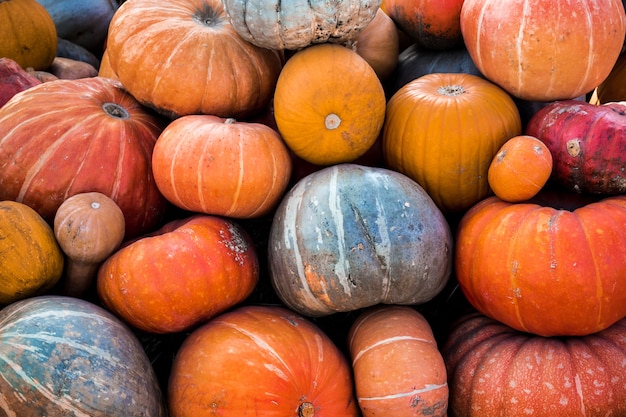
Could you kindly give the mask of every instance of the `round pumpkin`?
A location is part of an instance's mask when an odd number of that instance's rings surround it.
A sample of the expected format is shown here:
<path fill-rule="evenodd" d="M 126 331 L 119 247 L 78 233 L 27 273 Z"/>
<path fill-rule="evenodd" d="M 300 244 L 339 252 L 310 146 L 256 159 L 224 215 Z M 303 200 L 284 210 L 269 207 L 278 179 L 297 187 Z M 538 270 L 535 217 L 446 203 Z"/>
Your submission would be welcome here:
<path fill-rule="evenodd" d="M 552 172 L 553 160 L 549 149 L 544 143 L 535 137 L 527 135 L 518 135 L 505 142 L 494 157 L 488 169 L 488 184 L 496 196 L 505 201 L 512 202 L 519 202 L 532 198 L 542 189 L 549 179 Z"/>
<path fill-rule="evenodd" d="M 19 201 L 32 207 L 51 224 L 57 209 L 66 198 L 82 192 L 99 192 L 113 199 L 125 213 L 126 237 L 130 238 L 154 229 L 161 221 L 168 206 L 167 200 L 160 193 L 152 176 L 151 158 L 155 142 L 161 131 L 163 123 L 143 107 L 115 80 L 99 77 L 76 80 L 56 80 L 33 87 L 13 98 L 0 109 L 0 199 Z"/>
<path fill-rule="evenodd" d="M 607 78 L 597 87 L 597 96 L 600 103 L 601 104 L 612 102 L 626 101 L 626 53 L 622 53 L 615 64 Z"/>
<path fill-rule="evenodd" d="M 0 0 L 0 50 L 0 56 L 15 60 L 24 70 L 30 67 L 36 70 L 43 70 L 49 67 L 56 55 L 57 49 L 57 33 L 53 19 L 46 9 L 35 0 Z"/>
<path fill-rule="evenodd" d="M 358 316 L 350 328 L 348 336 L 348 346 L 352 361 L 357 401 L 364 417 L 391 415 L 395 417 L 409 417 L 422 416 L 441 417 L 446 416 L 449 391 L 445 365 L 430 325 L 423 315 L 408 306 L 383 306 L 365 311 Z"/>
<path fill-rule="evenodd" d="M 243 122 L 206 115 L 187 115 L 172 122 L 163 130 L 156 143 L 152 158 L 153 174 L 159 190 L 171 203 L 186 210 L 235 218 L 250 218 L 268 215 L 279 202 L 289 183 L 292 164 L 289 151 L 277 131 L 263 124 Z"/>
<path fill-rule="evenodd" d="M 110 78 L 119 81 L 119 79 L 111 67 L 107 51 L 105 50 L 102 55 L 102 57 L 98 71 L 98 76 L 103 77 Z"/>
<path fill-rule="evenodd" d="M 121 322 L 108 312 L 97 305 L 73 297 L 55 296 L 39 296 L 16 302 L 0 310 L 0 388 L 1 408 L 6 416 L 55 416 L 100 417 L 121 416 L 136 417 L 145 416 L 162 417 L 167 416 L 164 399 L 151 364 L 137 337 Z"/>
<path fill-rule="evenodd" d="M 322 166 L 353 161 L 364 154 L 375 142 L 382 128 L 386 107 L 385 94 L 381 83 L 376 73 L 363 57 L 345 46 L 327 43 L 308 47 L 295 53 L 286 63 L 278 79 L 273 102 L 275 119 L 279 131 L 287 146 L 299 157 L 314 164 Z"/>
<path fill-rule="evenodd" d="M 452 239 L 449 226 L 440 211 L 422 188 L 408 177 L 389 169 L 362 166 L 354 164 L 340 164 L 316 171 L 300 180 L 285 196 L 275 213 L 269 234 L 268 249 L 270 279 L 278 295 L 285 304 L 297 312 L 309 316 L 322 316 L 338 312 L 352 311 L 382 303 L 413 305 L 424 303 L 435 297 L 445 286 L 451 273 L 452 255 Z"/>
<path fill-rule="evenodd" d="M 55 285 L 61 277 L 64 263 L 63 254 L 57 243 L 52 229 L 36 211 L 24 204 L 6 200 L 0 202 L 0 305 L 5 305 L 25 298 L 44 293 Z"/>
<path fill-rule="evenodd" d="M 413 80 L 397 91 L 388 102 L 385 123 L 382 134 L 384 156 L 388 167 L 406 175 L 421 185 L 445 215 L 462 213 L 490 194 L 487 176 L 489 165 L 500 147 L 509 139 L 521 133 L 521 121 L 518 109 L 509 95 L 497 85 L 475 75 L 460 73 L 432 73 Z"/>
<path fill-rule="evenodd" d="M 441 50 L 452 49 L 463 46 L 463 41 L 460 24 L 460 15 L 464 0 L 385 0 L 385 9 L 395 23 L 408 37 L 422 46 L 434 50 Z"/>
<path fill-rule="evenodd" d="M 626 321 L 622 320 L 605 330 L 591 335 L 579 337 L 540 337 L 516 331 L 505 325 L 479 314 L 469 314 L 459 319 L 453 326 L 441 350 L 448 370 L 448 382 L 450 387 L 449 414 L 456 417 L 489 417 L 512 416 L 563 417 L 620 416 L 626 413 L 626 386 L 624 382 L 624 364 L 626 360 Z"/>
<path fill-rule="evenodd" d="M 280 50 L 284 49 L 295 50 L 315 44 L 331 42 L 340 43 L 355 38 L 374 18 L 382 0 L 348 0 L 329 2 L 325 0 L 294 0 L 286 2 L 275 0 L 223 0 L 224 8 L 232 25 L 239 35 L 251 43 L 260 47 L 275 50 Z"/>
<path fill-rule="evenodd" d="M 278 306 L 243 306 L 214 318 L 193 332 L 185 339 L 174 360 L 168 385 L 168 402 L 172 417 L 206 417 L 216 415 L 227 417 L 283 416 L 306 417 L 320 416 L 353 417 L 359 416 L 353 390 L 353 381 L 349 364 L 337 346 L 314 324 L 296 313 Z"/>
<path fill-rule="evenodd" d="M 563 100 L 549 104 L 538 111 L 531 119 L 525 129 L 526 133 L 540 139 L 550 151 L 554 160 L 554 164 L 551 180 L 556 184 L 565 189 L 581 193 L 589 193 L 607 195 L 626 194 L 626 178 L 624 172 L 626 164 L 626 102 L 610 102 L 600 106 L 573 100 Z"/>
<path fill-rule="evenodd" d="M 258 282 L 260 270 L 256 248 L 247 232 L 239 225 L 226 218 L 204 215 L 194 215 L 189 217 L 168 222 L 157 231 L 128 243 L 108 258 L 99 268 L 97 278 L 97 291 L 105 306 L 132 326 L 150 333 L 172 333 L 186 330 L 208 320 L 219 313 L 241 302 L 250 295 Z"/>
<path fill-rule="evenodd" d="M 220 0 L 175 0 L 157 3 L 151 0 L 134 0 L 125 2 L 119 7 L 111 21 L 106 45 L 111 68 L 128 91 L 140 102 L 171 118 L 200 113 L 226 117 L 244 118 L 260 111 L 270 102 L 284 59 L 283 52 L 257 47 L 240 37 L 228 20 Z"/>
<path fill-rule="evenodd" d="M 125 225 L 124 214 L 117 204 L 109 197 L 101 193 L 95 192 L 77 193 L 68 198 L 60 205 L 55 214 L 53 224 L 54 234 L 59 245 L 65 256 L 65 261 L 63 277 L 63 294 L 80 297 L 85 295 L 93 287 L 99 265 L 107 258 L 121 245 L 125 234 Z"/>
<path fill-rule="evenodd" d="M 620 53 L 626 31 L 626 16 L 620 0 L 573 0 L 566 3 L 550 0 L 535 0 L 531 2 L 518 0 L 465 0 L 460 17 L 461 28 L 466 47 L 479 70 L 490 80 L 500 86 L 514 96 L 527 100 L 546 101 L 572 99 L 591 91 L 608 76 Z"/>
<path fill-rule="evenodd" d="M 580 206 L 557 208 L 563 202 L 558 194 L 545 197 L 545 192 L 537 202 L 509 203 L 494 197 L 487 198 L 470 209 L 463 217 L 457 230 L 455 261 L 458 282 L 467 299 L 478 311 L 518 330 L 545 336 L 586 335 L 605 329 L 626 316 L 626 283 L 623 278 L 626 273 L 626 196 L 615 196 Z"/>

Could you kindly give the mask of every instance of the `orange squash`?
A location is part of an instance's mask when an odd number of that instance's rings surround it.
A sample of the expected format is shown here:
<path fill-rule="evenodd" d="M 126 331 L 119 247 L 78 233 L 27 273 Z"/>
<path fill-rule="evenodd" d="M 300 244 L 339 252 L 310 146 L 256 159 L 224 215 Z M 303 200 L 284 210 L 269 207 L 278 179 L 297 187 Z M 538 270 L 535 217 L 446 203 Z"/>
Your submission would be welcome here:
<path fill-rule="evenodd" d="M 367 310 L 359 315 L 349 330 L 348 342 L 355 382 L 357 400 L 364 417 L 391 415 L 395 417 L 412 417 L 419 416 L 442 417 L 446 415 L 448 400 L 448 387 L 445 365 L 429 323 L 422 315 L 411 307 L 401 306 L 385 306 Z"/>
<path fill-rule="evenodd" d="M 52 229 L 36 211 L 22 203 L 6 200 L 0 202 L 0 305 L 6 305 L 19 300 L 44 293 L 55 285 L 61 277 L 64 263 L 63 254 L 57 243 Z"/>
<path fill-rule="evenodd" d="M 56 55 L 57 49 L 57 33 L 54 20 L 45 7 L 35 0 L 0 0 L 0 57 L 6 57 L 15 61 L 24 69 L 31 67 L 37 70 L 44 70 L 51 64 Z"/>
<path fill-rule="evenodd" d="M 541 141 L 535 137 L 527 135 L 519 135 L 510 139 L 500 148 L 490 164 L 488 172 L 488 182 L 494 194 L 504 201 L 518 202 L 532 198 L 541 190 L 551 176 L 553 164 L 552 156 L 547 146 Z"/>
<path fill-rule="evenodd" d="M 376 141 L 383 124 L 386 105 L 383 87 L 375 71 L 360 55 L 347 47 L 335 44 L 320 44 L 308 47 L 295 53 L 287 62 L 279 77 L 274 97 L 274 114 L 278 130 L 289 148 L 298 156 L 306 161 L 319 165 L 330 165 L 345 162 L 351 162 L 364 154 Z"/>
<path fill-rule="evenodd" d="M 405 174 L 420 184 L 445 214 L 462 213 L 490 193 L 487 177 L 489 165 L 500 147 L 509 139 L 521 133 L 521 120 L 518 109 L 510 96 L 498 86 L 475 75 L 459 73 L 435 73 L 422 76 L 406 84 L 397 91 L 388 102 L 386 119 L 383 131 L 383 149 L 385 160 L 390 168 Z"/>
<path fill-rule="evenodd" d="M 289 152 L 277 131 L 261 123 L 236 122 L 233 118 L 225 119 L 208 115 L 188 115 L 171 122 L 163 131 L 157 141 L 153 152 L 152 163 L 155 181 L 161 192 L 170 202 L 179 207 L 191 211 L 237 218 L 260 217 L 269 214 L 281 198 L 290 181 L 292 162 Z"/>
<path fill-rule="evenodd" d="M 156 3 L 151 0 L 134 0 L 123 3 L 115 13 L 110 23 L 106 49 L 112 71 L 137 100 L 165 115 L 173 118 L 198 113 L 241 118 L 258 112 L 266 107 L 271 99 L 277 78 L 282 66 L 284 57 L 282 52 L 257 47 L 240 37 L 230 23 L 224 11 L 221 0 L 174 0 Z"/>

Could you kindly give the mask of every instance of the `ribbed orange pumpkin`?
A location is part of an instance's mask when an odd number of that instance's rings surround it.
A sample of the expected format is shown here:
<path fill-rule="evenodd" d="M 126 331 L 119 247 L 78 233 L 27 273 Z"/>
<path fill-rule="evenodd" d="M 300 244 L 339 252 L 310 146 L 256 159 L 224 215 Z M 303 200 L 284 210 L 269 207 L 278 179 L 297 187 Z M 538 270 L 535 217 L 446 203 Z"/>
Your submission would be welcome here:
<path fill-rule="evenodd" d="M 461 14 L 461 28 L 466 47 L 481 73 L 513 95 L 526 100 L 549 101 L 575 98 L 591 91 L 608 76 L 621 51 L 626 30 L 626 17 L 621 0 L 570 0 L 566 2 L 550 0 L 521 1 L 517 0 L 465 0 Z"/>
<path fill-rule="evenodd" d="M 557 209 L 557 204 L 566 204 L 564 196 L 541 193 L 542 202 L 506 203 L 495 197 L 487 198 L 470 209 L 461 220 L 457 230 L 455 261 L 457 279 L 469 302 L 479 311 L 488 316 L 519 330 L 545 336 L 586 335 L 605 329 L 626 316 L 626 195 L 616 196 L 571 209 Z"/>
<path fill-rule="evenodd" d="M 317 165 L 330 165 L 345 162 L 351 162 L 364 154 L 375 142 L 383 125 L 386 103 L 384 90 L 376 73 L 366 60 L 349 48 L 334 44 L 321 44 L 308 47 L 295 53 L 287 62 L 279 77 L 274 97 L 274 113 L 279 132 L 288 146 L 298 157 Z"/>
<path fill-rule="evenodd" d="M 274 306 L 244 306 L 216 317 L 190 334 L 179 349 L 173 364 L 168 386 L 168 403 L 172 417 L 206 417 L 218 415 L 224 417 L 288 416 L 293 417 L 355 417 L 359 415 L 353 391 L 353 382 L 350 367 L 342 353 L 323 331 L 305 318 L 289 310 Z"/>
<path fill-rule="evenodd" d="M 221 0 L 172 0 L 165 2 L 155 2 L 151 0 L 134 0 L 123 3 L 115 13 L 110 23 L 106 49 L 111 67 L 122 83 L 137 100 L 172 118 L 184 115 L 201 113 L 227 117 L 243 117 L 257 112 L 265 108 L 271 100 L 277 78 L 283 63 L 283 52 L 256 47 L 240 37 L 230 23 L 224 11 Z"/>
<path fill-rule="evenodd" d="M 436 417 L 445 417 L 448 403 L 448 385 L 445 365 L 429 323 L 419 312 L 407 306 L 383 306 L 365 311 L 359 315 L 349 330 L 348 341 L 349 350 L 351 355 L 358 403 L 364 417 L 386 416 L 403 417 L 425 416 Z"/>
<path fill-rule="evenodd" d="M 206 115 L 187 115 L 171 122 L 160 135 L 154 149 L 152 163 L 155 180 L 162 194 L 176 206 L 191 211 L 237 218 L 247 218 L 265 216 L 277 205 L 289 183 L 292 163 L 289 151 L 277 132 L 264 124 L 243 122 Z"/>
<path fill-rule="evenodd" d="M 383 150 L 385 159 L 389 167 L 410 177 L 421 185 L 445 214 L 462 213 L 490 193 L 487 177 L 489 165 L 500 147 L 511 137 L 521 134 L 521 121 L 518 109 L 510 96 L 495 84 L 470 74 L 435 73 L 422 76 L 406 84 L 397 91 L 388 102 L 383 136 Z"/>

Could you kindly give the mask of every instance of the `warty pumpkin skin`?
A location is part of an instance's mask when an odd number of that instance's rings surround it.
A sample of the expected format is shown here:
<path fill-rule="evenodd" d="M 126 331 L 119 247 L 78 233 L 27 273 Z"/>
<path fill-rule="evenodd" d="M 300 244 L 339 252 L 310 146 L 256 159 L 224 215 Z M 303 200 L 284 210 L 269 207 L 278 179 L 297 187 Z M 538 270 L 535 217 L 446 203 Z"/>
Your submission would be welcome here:
<path fill-rule="evenodd" d="M 268 215 L 279 202 L 287 187 L 291 176 L 292 161 L 287 147 L 274 129 L 259 123 L 240 122 L 208 115 L 188 115 L 175 120 L 166 126 L 156 142 L 152 159 L 154 178 L 162 194 L 176 206 L 190 211 L 236 218 L 250 218 Z"/>
<path fill-rule="evenodd" d="M 124 212 L 127 239 L 152 230 L 159 225 L 168 206 L 168 202 L 160 193 L 152 177 L 151 158 L 155 142 L 162 130 L 163 122 L 137 102 L 117 81 L 99 77 L 77 80 L 56 80 L 35 86 L 15 96 L 0 109 L 0 199 L 15 200 L 31 206 L 51 225 L 58 206 L 68 197 L 81 192 L 99 192 L 113 199 Z"/>
<path fill-rule="evenodd" d="M 242 302 L 254 289 L 260 274 L 259 261 L 256 248 L 245 230 L 231 220 L 221 217 L 205 215 L 194 215 L 187 218 L 170 221 L 157 231 L 128 243 L 108 258 L 99 269 L 97 279 L 97 291 L 105 306 L 132 326 L 151 333 L 170 333 L 187 330 Z"/>
<path fill-rule="evenodd" d="M 446 416 L 449 391 L 445 365 L 431 328 L 425 317 L 413 308 L 404 306 L 382 306 L 364 311 L 360 314 L 349 329 L 348 342 L 354 376 L 357 400 L 364 417 L 388 416 L 401 417 L 430 416 L 435 417 Z"/>
<path fill-rule="evenodd" d="M 459 73 L 431 73 L 413 80 L 399 89 L 389 100 L 382 134 L 384 156 L 388 167 L 410 177 L 423 187 L 444 214 L 449 215 L 462 213 L 490 194 L 487 176 L 489 165 L 500 147 L 510 138 L 521 134 L 521 120 L 518 109 L 510 96 L 498 86 L 475 75 Z"/>
<path fill-rule="evenodd" d="M 285 2 L 278 0 L 224 0 L 223 4 L 232 26 L 246 40 L 260 47 L 275 50 L 297 50 L 314 44 L 329 43 L 341 43 L 355 38 L 374 18 L 382 0 L 347 0 L 339 1 L 317 0 L 293 0 Z"/>
<path fill-rule="evenodd" d="M 128 91 L 140 102 L 171 118 L 192 114 L 208 114 L 224 117 L 244 118 L 264 109 L 270 101 L 284 60 L 283 52 L 257 47 L 240 37 L 229 22 L 220 0 L 172 0 L 156 2 L 152 0 L 131 0 L 122 4 L 112 18 L 107 39 L 107 52 L 111 68 Z"/>
<path fill-rule="evenodd" d="M 275 290 L 284 303 L 295 311 L 308 316 L 323 316 L 338 312 L 352 311 L 378 304 L 396 304 L 413 305 L 422 304 L 432 299 L 444 288 L 451 274 L 452 258 L 452 237 L 448 224 L 432 200 L 418 184 L 402 174 L 383 168 L 367 167 L 354 164 L 340 164 L 316 171 L 300 180 L 285 196 L 275 212 L 268 241 L 268 252 L 270 279 Z"/>
<path fill-rule="evenodd" d="M 518 330 L 545 336 L 587 335 L 605 329 L 626 316 L 626 242 L 626 195 L 611 197 L 572 209 L 557 209 L 561 197 L 540 193 L 538 202 L 508 203 L 491 196 L 473 207 L 464 215 L 457 229 L 455 260 L 455 271 L 460 286 L 468 301 L 480 312 Z"/>
<path fill-rule="evenodd" d="M 24 204 L 12 201 L 0 201 L 0 306 L 9 304 L 19 300 L 44 293 L 55 285 L 61 277 L 64 263 L 63 254 L 57 243 L 52 229 L 36 211 Z"/>
<path fill-rule="evenodd" d="M 454 323 L 441 349 L 447 367 L 450 390 L 449 417 L 482 417 L 523 416 L 530 415 L 538 417 L 590 417 L 621 416 L 626 414 L 626 385 L 624 380 L 626 359 L 626 320 L 621 320 L 605 330 L 591 335 L 578 337 L 540 337 L 517 331 L 503 324 L 479 314 L 468 314 Z"/>
<path fill-rule="evenodd" d="M 295 417 L 355 417 L 359 416 L 353 390 L 353 381 L 349 364 L 339 349 L 320 329 L 307 319 L 287 309 L 275 306 L 252 306 L 240 307 L 216 317 L 194 331 L 185 339 L 174 360 L 168 386 L 168 403 L 172 417 L 206 417 L 216 415 L 227 417 L 284 416 Z"/>
<path fill-rule="evenodd" d="M 273 103 L 275 120 L 279 131 L 287 146 L 299 157 L 314 164 L 322 166 L 352 162 L 365 153 L 374 143 L 378 137 L 383 124 L 386 107 L 386 102 L 383 87 L 376 73 L 366 60 L 348 47 L 334 44 L 322 44 L 311 46 L 297 52 L 289 58 L 280 75 L 276 87 Z"/>
<path fill-rule="evenodd" d="M 591 91 L 608 76 L 620 53 L 626 30 L 626 17 L 621 0 L 572 0 L 564 1 L 542 0 L 527 1 L 519 0 L 465 0 L 461 12 L 461 29 L 466 46 L 476 65 L 486 77 L 516 97 L 527 100 L 546 101 L 572 99 Z"/>

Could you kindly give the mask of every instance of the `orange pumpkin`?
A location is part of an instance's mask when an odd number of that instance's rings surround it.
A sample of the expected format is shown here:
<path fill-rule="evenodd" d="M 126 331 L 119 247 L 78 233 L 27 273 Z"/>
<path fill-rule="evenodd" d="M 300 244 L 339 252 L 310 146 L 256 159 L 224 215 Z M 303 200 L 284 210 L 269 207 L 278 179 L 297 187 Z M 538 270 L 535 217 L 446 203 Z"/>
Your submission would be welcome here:
<path fill-rule="evenodd" d="M 445 214 L 461 213 L 491 193 L 487 178 L 489 165 L 500 147 L 509 139 L 521 133 L 521 120 L 518 109 L 510 96 L 498 86 L 475 75 L 459 73 L 431 73 L 415 79 L 401 87 L 388 102 L 383 137 L 383 149 L 385 160 L 390 168 L 405 174 L 420 184 Z"/>
<path fill-rule="evenodd" d="M 274 306 L 244 306 L 216 317 L 190 334 L 184 341 L 174 360 L 168 385 L 168 404 L 172 417 L 206 417 L 218 415 L 224 417 L 286 416 L 295 417 L 355 417 L 359 415 L 353 391 L 353 381 L 349 364 L 339 349 L 320 328 L 301 316 L 289 310 Z"/>
<path fill-rule="evenodd" d="M 367 310 L 359 315 L 349 330 L 348 342 L 355 382 L 357 400 L 364 417 L 391 415 L 395 417 L 409 417 L 422 416 L 441 417 L 446 415 L 448 400 L 448 385 L 445 365 L 429 323 L 419 312 L 407 306 L 385 306 Z"/>
<path fill-rule="evenodd" d="M 157 3 L 151 0 L 133 0 L 122 4 L 112 18 L 107 39 L 107 52 L 112 70 L 127 89 L 137 100 L 172 118 L 184 115 L 201 113 L 227 117 L 243 117 L 257 112 L 265 108 L 271 99 L 277 78 L 283 63 L 282 52 L 257 47 L 240 37 L 229 22 L 220 0 L 174 0 Z"/>
<path fill-rule="evenodd" d="M 152 158 L 154 178 L 162 194 L 176 206 L 191 211 L 237 218 L 247 218 L 265 216 L 277 205 L 288 185 L 291 175 L 291 158 L 287 148 L 277 132 L 264 124 L 243 122 L 206 115 L 188 115 L 171 122 L 164 130 L 156 142 Z"/>
<path fill-rule="evenodd" d="M 626 53 L 622 53 L 606 79 L 597 87 L 597 97 L 600 104 L 619 101 L 626 101 Z"/>
<path fill-rule="evenodd" d="M 44 70 L 51 64 L 56 55 L 57 49 L 57 33 L 54 21 L 44 6 L 35 0 L 0 0 L 0 57 L 5 57 L 14 60 L 24 69 L 31 67 L 37 70 Z"/>
<path fill-rule="evenodd" d="M 105 306 L 135 328 L 154 333 L 170 333 L 186 330 L 207 320 L 245 299 L 253 290 L 259 278 L 259 265 L 256 249 L 246 231 L 229 219 L 204 215 L 195 215 L 184 219 L 172 220 L 154 233 L 135 240 L 119 249 L 102 264 L 97 274 L 97 291 Z"/>
<path fill-rule="evenodd" d="M 579 206 L 570 206 L 563 196 L 540 193 L 533 202 L 509 203 L 494 197 L 487 198 L 470 209 L 462 219 L 457 229 L 455 268 L 459 284 L 468 301 L 480 312 L 518 330 L 545 336 L 586 335 L 605 329 L 626 316 L 626 235 L 626 196 L 622 195 Z M 557 208 L 567 202 L 568 208 Z"/>
<path fill-rule="evenodd" d="M 98 69 L 98 75 L 102 77 L 110 78 L 119 81 L 119 79 L 111 67 L 110 62 L 106 49 L 103 53 L 99 68 Z"/>
<path fill-rule="evenodd" d="M 351 162 L 364 154 L 375 142 L 383 125 L 386 103 L 383 87 L 375 71 L 359 54 L 344 46 L 335 44 L 317 44 L 299 51 L 289 58 L 279 77 L 273 101 L 275 118 L 278 129 L 286 144 L 298 157 L 317 165 L 330 165 L 345 162 Z"/>
<path fill-rule="evenodd" d="M 52 229 L 36 211 L 24 204 L 12 201 L 0 201 L 0 305 L 6 305 L 19 300 L 44 293 L 55 285 L 61 277 L 64 263 L 63 254 L 57 243 Z"/>
<path fill-rule="evenodd" d="M 488 182 L 495 195 L 505 201 L 518 202 L 532 198 L 541 190 L 551 176 L 553 161 L 550 151 L 544 143 L 535 137 L 527 135 L 519 135 L 510 139 L 500 148 L 490 164 L 488 172 Z"/>
<path fill-rule="evenodd" d="M 537 101 L 550 101 L 576 98 L 591 91 L 608 76 L 621 51 L 626 31 L 626 17 L 621 0 L 572 0 L 565 2 L 551 0 L 519 1 L 485 0 L 465 0 L 461 14 L 461 28 L 465 44 L 474 62 L 483 75 L 518 98 Z"/>

